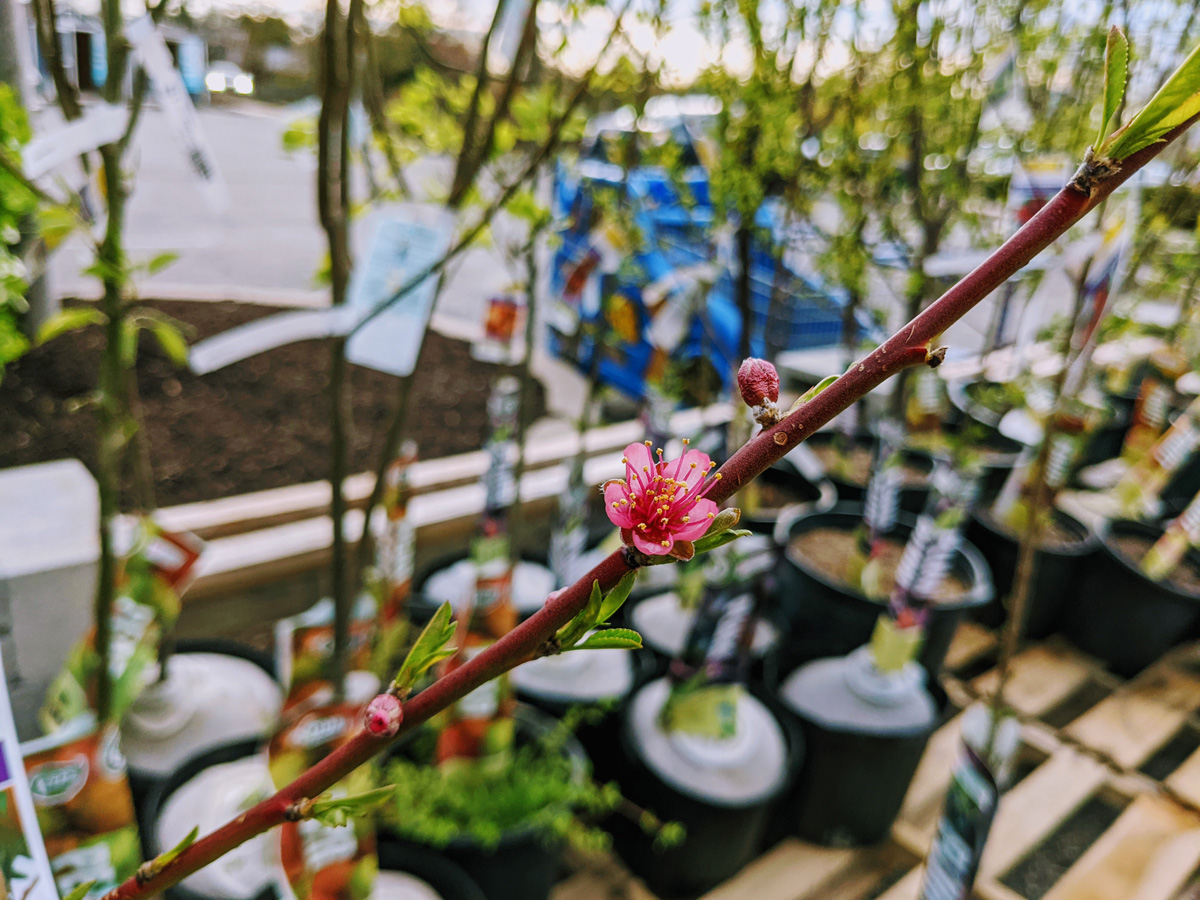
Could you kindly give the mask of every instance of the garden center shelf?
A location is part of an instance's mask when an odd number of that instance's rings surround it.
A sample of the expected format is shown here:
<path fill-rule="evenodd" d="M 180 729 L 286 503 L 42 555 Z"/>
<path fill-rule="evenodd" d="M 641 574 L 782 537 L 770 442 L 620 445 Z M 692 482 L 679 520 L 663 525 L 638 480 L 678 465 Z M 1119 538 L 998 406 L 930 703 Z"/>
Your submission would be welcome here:
<path fill-rule="evenodd" d="M 1180 647 L 1130 681 L 1120 680 L 1058 638 L 1027 646 L 1015 657 L 1006 696 L 1022 721 L 1022 750 L 1015 781 L 1002 798 L 973 895 L 986 900 L 1176 900 L 1194 899 L 1200 856 L 1200 644 Z M 705 900 L 916 900 L 921 887 L 922 862 L 932 840 L 959 746 L 963 707 L 988 695 L 998 682 L 996 635 L 966 623 L 955 637 L 943 681 L 956 709 L 931 740 L 888 842 L 871 848 L 824 848 L 789 839 L 775 846 L 734 878 L 705 895 Z M 653 896 L 616 862 L 588 860 L 556 888 L 554 900 L 606 897 L 615 900 L 653 900 Z"/>

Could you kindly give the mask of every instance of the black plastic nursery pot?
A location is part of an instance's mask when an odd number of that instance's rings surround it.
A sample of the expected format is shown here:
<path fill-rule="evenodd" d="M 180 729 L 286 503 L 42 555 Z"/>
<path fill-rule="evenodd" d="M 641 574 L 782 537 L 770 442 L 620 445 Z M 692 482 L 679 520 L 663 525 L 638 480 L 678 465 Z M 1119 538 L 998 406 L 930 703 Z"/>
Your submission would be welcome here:
<path fill-rule="evenodd" d="M 434 847 L 397 835 L 381 824 L 377 832 L 377 846 L 381 867 L 388 868 L 413 854 L 440 858 L 463 872 L 481 890 L 483 900 L 546 900 L 560 873 L 563 845 L 546 840 L 532 829 L 515 829 L 502 835 L 495 846 L 485 846 L 473 837 L 462 835 L 452 838 L 444 847 Z M 542 712 L 521 703 L 515 711 L 517 741 L 528 740 L 554 729 L 555 721 Z M 586 770 L 586 756 L 580 743 L 572 737 L 565 742 L 564 750 L 578 764 L 581 773 Z M 402 755 L 410 740 L 402 740 L 389 753 Z"/>
<path fill-rule="evenodd" d="M 159 834 L 159 820 L 168 801 L 182 787 L 205 770 L 226 763 L 235 762 L 260 752 L 262 744 L 256 741 L 242 741 L 217 747 L 194 756 L 165 778 L 152 784 L 139 811 L 139 828 L 145 859 L 152 859 L 172 846 L 164 846 Z M 166 900 L 277 900 L 281 895 L 278 886 L 272 883 L 255 892 L 247 892 L 234 896 L 216 896 L 192 890 L 185 882 L 165 890 Z M 282 867 L 278 876 L 283 877 Z"/>
<path fill-rule="evenodd" d="M 1086 526 L 1064 512 L 1055 510 L 1053 516 L 1056 529 L 1060 534 L 1073 538 L 1072 542 L 1045 543 L 1036 551 L 1034 576 L 1027 599 L 1022 633 L 1032 639 L 1041 639 L 1056 631 L 1068 606 L 1073 603 L 1079 588 L 1079 578 L 1087 562 L 1096 551 L 1099 541 Z M 998 627 L 1007 617 L 1006 604 L 1011 594 L 1019 550 L 1019 538 L 994 520 L 987 509 L 977 509 L 967 529 L 967 537 L 988 562 L 995 588 L 995 599 L 977 611 L 976 617 L 989 627 Z"/>
<path fill-rule="evenodd" d="M 929 494 L 928 477 L 934 466 L 933 456 L 924 451 L 906 447 L 903 451 L 904 464 L 920 472 L 922 476 L 920 483 L 908 483 L 900 490 L 900 506 L 905 512 L 916 514 L 923 509 Z M 840 476 L 831 468 L 827 466 L 829 477 L 836 488 L 839 502 L 861 502 L 864 498 L 866 485 L 848 480 Z M 807 439 L 806 443 L 816 451 L 831 446 L 836 437 L 833 431 L 820 431 Z M 854 440 L 856 448 L 866 448 L 873 453 L 877 438 L 873 435 L 864 432 L 856 435 Z"/>
<path fill-rule="evenodd" d="M 888 836 L 931 735 L 943 721 L 940 714 L 931 725 L 904 732 L 881 735 L 835 728 L 798 714 L 781 703 L 780 707 L 804 736 L 805 756 L 797 776 L 774 810 L 772 832 L 779 835 L 793 835 L 818 844 L 834 846 L 860 846 L 878 843 Z M 943 715 L 949 702 L 939 685 L 928 685 Z"/>
<path fill-rule="evenodd" d="M 788 637 L 784 640 L 780 670 L 786 672 L 809 660 L 846 654 L 869 641 L 879 615 L 887 605 L 872 600 L 840 580 L 816 569 L 807 559 L 795 551 L 790 542 L 803 534 L 820 528 L 852 532 L 862 520 L 862 506 L 855 504 L 840 504 L 832 510 L 796 519 L 789 530 L 789 544 L 785 547 L 777 608 L 788 623 Z M 964 583 L 967 591 L 957 598 L 930 605 L 926 633 L 919 659 L 932 681 L 936 681 L 955 632 L 962 621 L 992 600 L 994 593 L 991 574 L 984 557 L 965 539 L 951 562 L 949 574 Z M 901 514 L 891 535 L 904 542 L 915 525 L 915 518 Z"/>
<path fill-rule="evenodd" d="M 560 690 L 552 692 L 536 689 L 513 679 L 518 700 L 556 719 L 561 719 L 580 707 L 589 707 L 600 712 L 594 719 L 588 718 L 581 722 L 573 733 L 590 761 L 594 778 L 597 782 L 605 783 L 618 777 L 620 772 L 619 755 L 619 715 L 630 695 L 656 675 L 653 659 L 644 652 L 621 650 L 587 652 L 621 654 L 629 660 L 631 675 L 629 689 L 617 695 L 601 698 L 573 696 L 571 683 L 564 681 Z"/>
<path fill-rule="evenodd" d="M 783 510 L 805 512 L 830 509 L 837 501 L 837 490 L 831 481 L 824 479 L 815 483 L 793 469 L 777 464 L 766 469 L 755 481 L 761 486 L 759 507 L 751 512 L 743 510 L 739 525 L 757 533 L 772 535 Z"/>
<path fill-rule="evenodd" d="M 220 654 L 244 660 L 258 666 L 275 681 L 279 681 L 274 656 L 234 640 L 223 638 L 186 638 L 175 641 L 172 648 L 172 655 L 199 654 Z M 143 809 L 152 802 L 151 797 L 163 779 L 150 773 L 141 772 L 130 765 L 127 772 L 135 806 L 140 816 Z M 263 734 L 262 740 L 266 740 L 270 735 Z"/>
<path fill-rule="evenodd" d="M 667 898 L 696 896 L 729 879 L 760 854 L 764 847 L 773 808 L 789 788 L 804 756 L 804 738 L 794 722 L 784 717 L 773 700 L 752 693 L 772 715 L 781 730 L 787 747 L 786 770 L 777 788 L 769 795 L 744 803 L 726 803 L 663 781 L 645 762 L 632 737 L 628 704 L 621 720 L 620 741 L 622 772 L 619 782 L 623 795 L 637 806 L 652 812 L 660 821 L 681 823 L 686 832 L 681 844 L 661 849 L 635 823 L 613 816 L 609 824 L 616 850 L 629 869 L 641 878 L 656 896 Z"/>
<path fill-rule="evenodd" d="M 1162 526 L 1127 520 L 1113 520 L 1104 523 L 1098 531 L 1099 550 L 1083 571 L 1077 598 L 1067 611 L 1062 631 L 1077 647 L 1105 662 L 1109 669 L 1123 677 L 1132 677 L 1173 647 L 1191 636 L 1200 622 L 1200 587 L 1193 591 L 1183 589 L 1168 581 L 1154 582 L 1141 573 L 1138 564 L 1121 551 L 1121 543 L 1139 540 L 1147 549 L 1163 532 Z M 1180 565 L 1191 567 L 1195 583 L 1200 585 L 1200 552 L 1190 550 Z"/>

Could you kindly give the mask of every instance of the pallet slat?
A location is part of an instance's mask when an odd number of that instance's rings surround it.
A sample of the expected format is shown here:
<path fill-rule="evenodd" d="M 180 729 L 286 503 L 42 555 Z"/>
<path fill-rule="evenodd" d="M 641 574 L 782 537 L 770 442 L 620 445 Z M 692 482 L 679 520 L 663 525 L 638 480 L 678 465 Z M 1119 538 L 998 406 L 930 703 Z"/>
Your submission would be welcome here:
<path fill-rule="evenodd" d="M 1037 847 L 1092 796 L 1106 781 L 1107 770 L 1101 763 L 1065 746 L 1003 796 L 981 863 L 981 878 L 996 878 L 1008 871 Z"/>
<path fill-rule="evenodd" d="M 1143 795 L 1135 800 L 1108 829 L 1046 894 L 1045 900 L 1170 900 L 1185 884 L 1200 862 L 1200 818 L 1161 798 Z"/>
<path fill-rule="evenodd" d="M 860 862 L 871 851 L 820 847 L 789 838 L 755 861 L 732 879 L 704 895 L 703 900 L 743 900 L 750 897 L 756 900 L 801 900 L 810 896 L 817 897 L 828 882 Z"/>
<path fill-rule="evenodd" d="M 1148 670 L 1133 681 L 1119 689 L 1069 725 L 1065 730 L 1068 735 L 1108 755 L 1122 767 L 1134 769 L 1142 764 L 1177 733 L 1188 717 L 1200 707 L 1200 679 L 1166 664 L 1160 664 Z"/>
<path fill-rule="evenodd" d="M 1066 700 L 1083 687 L 1092 676 L 1094 665 L 1078 652 L 1064 644 L 1054 642 L 1030 647 L 1013 657 L 1010 678 L 1005 690 L 1005 697 L 1009 705 L 1024 715 L 1035 717 L 1044 715 Z M 994 669 L 976 678 L 972 683 L 974 690 L 980 695 L 989 696 L 995 691 L 999 681 L 999 671 Z"/>

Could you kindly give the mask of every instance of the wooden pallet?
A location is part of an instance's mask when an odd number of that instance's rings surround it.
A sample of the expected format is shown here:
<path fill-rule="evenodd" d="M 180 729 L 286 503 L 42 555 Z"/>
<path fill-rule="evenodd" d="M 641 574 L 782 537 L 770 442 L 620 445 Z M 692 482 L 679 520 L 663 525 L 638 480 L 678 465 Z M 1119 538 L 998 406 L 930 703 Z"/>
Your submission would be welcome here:
<path fill-rule="evenodd" d="M 1006 696 L 1022 718 L 1022 753 L 1018 779 L 1002 799 L 982 863 L 974 895 L 982 900 L 1177 900 L 1200 897 L 1200 716 L 1200 645 L 1180 649 L 1126 683 L 1059 639 L 1028 646 L 1016 657 Z M 976 626 L 965 625 L 948 654 L 946 686 L 957 711 L 932 737 L 888 842 L 873 848 L 831 849 L 786 839 L 703 900 L 915 900 L 921 887 L 922 862 L 930 846 L 958 749 L 963 707 L 993 690 L 999 676 L 993 668 L 996 637 Z M 617 862 L 588 859 L 556 889 L 553 900 L 653 900 L 652 895 Z M 1023 865 L 1048 870 L 1035 882 L 1020 877 Z M 1040 884 L 1037 896 L 1027 896 L 1018 889 L 1024 883 Z M 1082 833 L 1088 844 L 1076 848 Z"/>

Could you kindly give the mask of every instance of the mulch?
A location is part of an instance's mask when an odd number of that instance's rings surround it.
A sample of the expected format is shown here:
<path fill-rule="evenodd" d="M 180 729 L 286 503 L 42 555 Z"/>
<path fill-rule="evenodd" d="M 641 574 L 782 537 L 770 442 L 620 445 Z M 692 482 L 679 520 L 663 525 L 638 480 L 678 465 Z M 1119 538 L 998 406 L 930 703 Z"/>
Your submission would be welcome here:
<path fill-rule="evenodd" d="M 155 476 L 155 499 L 160 507 L 319 480 L 327 476 L 329 443 L 328 350 L 322 341 L 311 341 L 284 346 L 200 377 L 174 365 L 148 336 L 143 338 L 137 364 L 137 383 Z M 95 413 L 81 402 L 94 390 L 103 334 L 94 327 L 62 336 L 33 350 L 6 370 L 0 383 L 0 468 L 74 457 L 93 468 L 96 456 Z M 416 385 L 408 426 L 423 458 L 435 457 L 479 449 L 487 435 L 486 400 L 493 379 L 503 367 L 473 360 L 467 343 L 430 333 Z M 373 469 L 398 396 L 400 378 L 351 365 L 349 379 L 353 408 L 353 431 L 349 454 L 351 472 Z M 150 304 L 186 324 L 190 342 L 281 310 L 250 304 L 164 301 Z M 534 391 L 532 417 L 543 414 L 543 396 L 539 385 Z"/>

